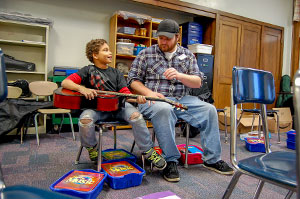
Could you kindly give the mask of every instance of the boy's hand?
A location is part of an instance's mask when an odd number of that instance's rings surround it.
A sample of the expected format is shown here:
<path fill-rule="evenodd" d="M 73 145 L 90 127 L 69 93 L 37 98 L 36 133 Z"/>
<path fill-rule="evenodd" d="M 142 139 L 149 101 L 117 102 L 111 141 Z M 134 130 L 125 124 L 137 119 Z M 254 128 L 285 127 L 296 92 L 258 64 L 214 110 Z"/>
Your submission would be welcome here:
<path fill-rule="evenodd" d="M 87 98 L 85 99 L 89 99 L 90 100 L 95 98 L 96 95 L 97 97 L 97 91 L 93 89 L 91 89 L 81 86 L 79 90 L 80 93 L 82 94 Z"/>
<path fill-rule="evenodd" d="M 146 100 L 145 96 L 138 96 L 136 101 L 138 104 L 142 104 L 146 103 L 147 100 Z"/>

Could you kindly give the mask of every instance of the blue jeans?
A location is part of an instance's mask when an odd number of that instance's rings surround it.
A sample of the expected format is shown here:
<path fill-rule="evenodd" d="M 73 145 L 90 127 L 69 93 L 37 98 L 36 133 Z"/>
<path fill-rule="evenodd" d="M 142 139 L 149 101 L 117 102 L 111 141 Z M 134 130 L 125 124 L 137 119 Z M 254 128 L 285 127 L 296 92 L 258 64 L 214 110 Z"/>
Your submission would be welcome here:
<path fill-rule="evenodd" d="M 169 99 L 184 105 L 188 107 L 188 111 L 183 111 L 175 109 L 169 104 L 164 102 L 160 102 L 156 101 L 155 104 L 148 105 L 148 103 L 143 104 L 139 104 L 139 109 L 142 114 L 146 117 L 150 119 L 153 125 L 159 145 L 163 152 L 163 156 L 165 157 L 166 161 L 173 161 L 177 162 L 180 154 L 176 146 L 175 137 L 175 125 L 178 119 L 182 119 L 191 125 L 199 129 L 200 131 L 200 142 L 203 149 L 204 150 L 203 159 L 205 162 L 210 164 L 215 163 L 220 160 L 221 151 L 221 147 L 218 123 L 218 118 L 216 108 L 212 105 L 208 103 L 202 101 L 197 97 L 188 95 L 183 97 L 179 100 L 173 97 L 167 97 Z"/>
<path fill-rule="evenodd" d="M 129 103 L 125 102 L 125 107 L 117 111 L 113 112 L 105 112 L 97 111 L 90 109 L 85 110 L 81 113 L 79 123 L 78 121 L 79 126 L 79 130 L 81 145 L 85 147 L 94 147 L 97 143 L 95 129 L 95 122 L 100 121 L 127 121 L 132 127 L 133 133 L 137 144 L 140 150 L 144 151 L 148 151 L 153 145 L 150 133 L 142 116 L 139 112 L 136 107 Z M 132 113 L 139 113 L 139 116 L 137 118 L 131 119 Z M 91 122 L 84 124 L 80 121 L 83 119 L 90 119 Z"/>

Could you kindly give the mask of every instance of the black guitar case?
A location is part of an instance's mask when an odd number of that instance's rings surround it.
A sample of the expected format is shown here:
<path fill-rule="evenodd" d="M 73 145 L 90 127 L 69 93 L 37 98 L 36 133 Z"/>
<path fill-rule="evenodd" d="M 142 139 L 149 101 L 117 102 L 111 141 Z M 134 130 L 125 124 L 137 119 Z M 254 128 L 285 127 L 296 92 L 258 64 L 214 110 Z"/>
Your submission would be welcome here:
<path fill-rule="evenodd" d="M 7 70 L 11 70 L 24 71 L 35 71 L 35 65 L 34 63 L 18 60 L 13 57 L 6 54 L 4 54 L 4 60 L 6 67 Z"/>

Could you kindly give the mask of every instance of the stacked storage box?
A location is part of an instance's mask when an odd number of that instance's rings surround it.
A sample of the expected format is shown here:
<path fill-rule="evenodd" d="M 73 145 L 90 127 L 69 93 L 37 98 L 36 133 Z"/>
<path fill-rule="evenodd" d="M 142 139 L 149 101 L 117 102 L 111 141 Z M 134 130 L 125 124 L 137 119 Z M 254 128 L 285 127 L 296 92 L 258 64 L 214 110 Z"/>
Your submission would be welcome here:
<path fill-rule="evenodd" d="M 295 142 L 297 141 L 295 141 L 296 131 L 294 130 L 290 130 L 292 131 L 287 132 L 287 148 L 295 150 L 296 144 Z"/>
<path fill-rule="evenodd" d="M 188 22 L 180 25 L 182 25 L 182 46 L 187 47 L 187 45 L 195 44 L 197 43 L 201 44 L 202 43 L 203 35 L 203 28 L 201 24 L 194 22 Z"/>

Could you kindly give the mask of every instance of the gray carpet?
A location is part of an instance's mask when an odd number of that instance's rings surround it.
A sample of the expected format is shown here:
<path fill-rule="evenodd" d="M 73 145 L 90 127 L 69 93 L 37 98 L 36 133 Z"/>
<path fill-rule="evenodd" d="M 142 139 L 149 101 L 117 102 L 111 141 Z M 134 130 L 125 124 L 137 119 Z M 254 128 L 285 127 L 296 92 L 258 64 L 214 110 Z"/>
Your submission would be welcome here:
<path fill-rule="evenodd" d="M 40 136 L 40 146 L 38 147 L 36 143 L 35 136 L 27 136 L 25 141 L 21 146 L 18 139 L 7 136 L 1 138 L 0 149 L 0 159 L 5 181 L 7 186 L 19 184 L 24 184 L 45 189 L 49 189 L 50 185 L 67 172 L 74 169 L 96 169 L 96 165 L 89 161 L 87 151 L 83 150 L 80 164 L 75 166 L 74 162 L 80 144 L 78 134 L 76 133 L 77 140 L 73 142 L 71 133 L 62 133 L 60 134 L 44 134 Z M 118 190 L 114 190 L 105 184 L 98 198 L 117 199 L 131 199 L 148 194 L 158 192 L 169 190 L 176 194 L 180 197 L 186 199 L 194 199 L 221 198 L 225 190 L 231 179 L 231 176 L 224 176 L 208 170 L 201 165 L 190 165 L 187 169 L 179 164 L 179 169 L 181 180 L 177 183 L 171 183 L 164 180 L 160 172 L 156 171 L 149 173 L 144 177 L 141 186 Z M 253 196 L 258 181 L 250 177 L 243 175 L 240 179 L 232 195 L 231 199 L 249 199 Z M 266 183 L 261 194 L 260 198 L 270 198 L 275 199 L 284 198 L 288 190 Z M 117 137 L 118 143 L 118 147 L 130 151 L 133 139 L 131 130 L 118 130 Z M 281 144 L 277 144 L 277 139 L 273 133 L 271 141 L 273 151 L 280 150 L 291 150 L 286 148 L 286 134 L 281 135 L 282 140 Z M 104 132 L 103 149 L 113 148 L 113 133 L 110 131 Z M 224 144 L 224 133 L 221 131 L 222 150 L 223 148 L 222 159 L 229 163 L 229 144 Z M 257 154 L 246 150 L 243 142 L 238 143 L 238 150 L 241 155 L 237 158 L 242 158 Z M 185 144 L 185 138 L 180 136 L 177 130 L 176 138 L 177 144 Z M 197 137 L 190 139 L 190 144 L 200 145 L 199 134 Z M 138 164 L 140 164 L 140 154 L 136 146 L 133 153 L 139 157 Z M 294 193 L 292 198 L 296 198 Z"/>

